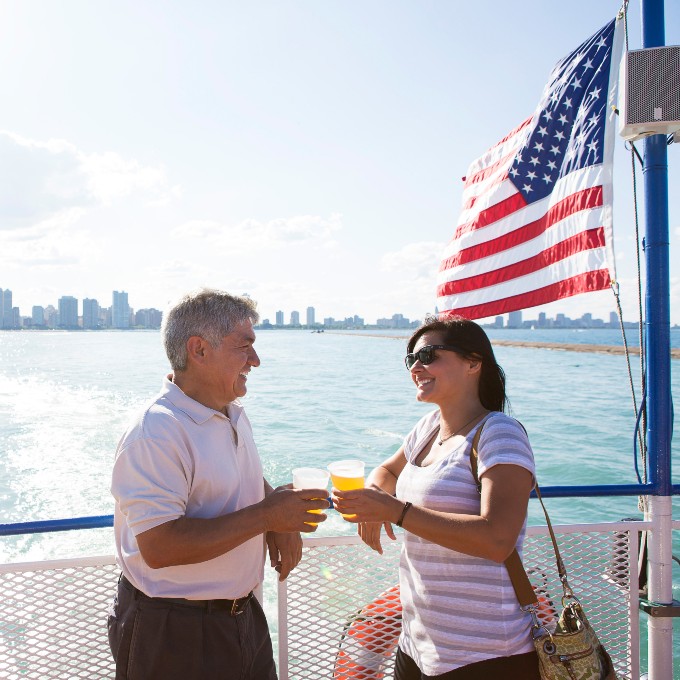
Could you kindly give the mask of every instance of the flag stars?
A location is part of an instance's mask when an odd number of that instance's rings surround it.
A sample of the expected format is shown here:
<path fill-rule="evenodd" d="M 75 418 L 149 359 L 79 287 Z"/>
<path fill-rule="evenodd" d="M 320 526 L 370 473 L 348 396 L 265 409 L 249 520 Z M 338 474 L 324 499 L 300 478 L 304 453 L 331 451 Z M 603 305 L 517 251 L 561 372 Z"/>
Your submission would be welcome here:
<path fill-rule="evenodd" d="M 524 158 L 516 153 L 514 162 L 508 165 L 507 178 L 523 196 L 528 204 L 549 196 L 561 178 L 568 178 L 573 172 L 604 161 L 604 125 L 610 118 L 605 100 L 611 96 L 608 89 L 609 57 L 612 53 L 613 21 L 603 38 L 598 35 L 575 51 L 553 71 L 531 126 L 518 142 Z"/>

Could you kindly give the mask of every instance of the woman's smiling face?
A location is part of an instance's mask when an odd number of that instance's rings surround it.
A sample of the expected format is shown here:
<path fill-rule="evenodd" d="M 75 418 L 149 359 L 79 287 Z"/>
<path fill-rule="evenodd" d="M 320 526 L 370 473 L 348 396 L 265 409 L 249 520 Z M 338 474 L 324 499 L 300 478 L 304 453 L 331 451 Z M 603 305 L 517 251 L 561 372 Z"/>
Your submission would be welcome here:
<path fill-rule="evenodd" d="M 454 351 L 436 349 L 434 353 L 434 359 L 431 363 L 425 364 L 417 359 L 410 369 L 411 377 L 417 389 L 416 397 L 418 401 L 429 402 L 438 404 L 449 399 L 462 389 L 467 389 L 467 383 L 464 379 L 467 374 L 470 362 Z M 425 346 L 446 344 L 439 333 L 433 332 L 423 334 L 417 341 L 413 349 L 414 354 Z"/>

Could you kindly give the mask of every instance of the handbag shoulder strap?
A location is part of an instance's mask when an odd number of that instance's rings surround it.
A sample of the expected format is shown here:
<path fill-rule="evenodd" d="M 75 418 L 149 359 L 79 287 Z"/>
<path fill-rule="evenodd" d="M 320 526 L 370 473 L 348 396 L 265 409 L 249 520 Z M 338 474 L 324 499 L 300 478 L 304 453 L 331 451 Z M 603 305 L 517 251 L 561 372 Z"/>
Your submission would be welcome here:
<path fill-rule="evenodd" d="M 530 582 L 516 548 L 510 555 L 504 562 L 520 606 L 535 605 L 538 601 L 537 596 Z M 556 539 L 546 508 L 541 497 L 537 482 L 535 488 L 544 513 L 555 553 L 558 572 L 566 595 L 568 587 L 566 570 L 560 554 Z M 471 470 L 478 490 L 481 494 L 481 482 L 478 476 L 478 447 L 482 430 L 486 421 L 484 421 L 479 427 L 472 441 L 470 456 Z"/>

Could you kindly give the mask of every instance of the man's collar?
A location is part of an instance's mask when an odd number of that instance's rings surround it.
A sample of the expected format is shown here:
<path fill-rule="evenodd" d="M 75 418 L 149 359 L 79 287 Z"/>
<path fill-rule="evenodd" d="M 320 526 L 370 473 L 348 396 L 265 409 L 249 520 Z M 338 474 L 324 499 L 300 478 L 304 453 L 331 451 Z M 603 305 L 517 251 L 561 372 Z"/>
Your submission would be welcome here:
<path fill-rule="evenodd" d="M 178 385 L 172 382 L 172 373 L 164 379 L 161 394 L 166 398 L 173 403 L 173 405 L 187 415 L 197 424 L 202 424 L 208 421 L 212 417 L 216 416 L 229 419 L 234 427 L 244 409 L 238 401 L 233 402 L 227 405 L 227 415 L 221 412 L 206 406 L 185 394 Z"/>

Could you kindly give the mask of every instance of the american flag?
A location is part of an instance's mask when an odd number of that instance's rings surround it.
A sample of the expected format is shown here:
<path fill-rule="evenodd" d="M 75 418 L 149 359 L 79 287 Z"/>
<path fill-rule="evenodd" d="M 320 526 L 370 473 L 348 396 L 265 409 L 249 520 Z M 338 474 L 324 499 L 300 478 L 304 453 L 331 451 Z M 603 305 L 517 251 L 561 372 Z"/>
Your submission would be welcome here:
<path fill-rule="evenodd" d="M 521 124 L 470 166 L 464 184 L 462 211 L 455 232 L 445 250 L 437 278 L 437 305 L 440 319 L 457 314 L 473 320 L 540 305 L 577 294 L 608 288 L 615 277 L 612 238 L 612 170 L 617 74 L 622 47 L 621 30 L 614 19 L 555 66 L 534 115 Z"/>

